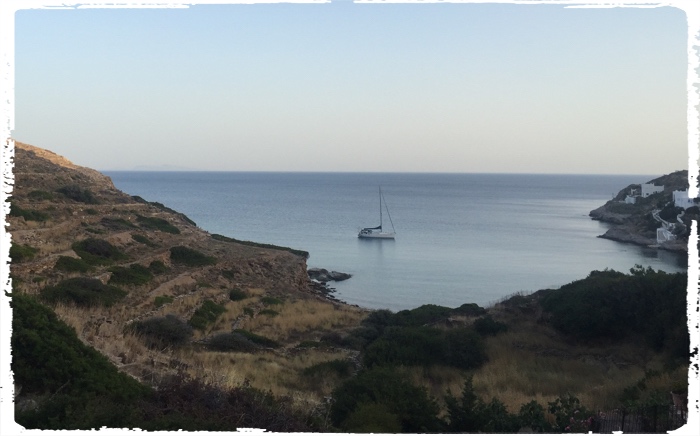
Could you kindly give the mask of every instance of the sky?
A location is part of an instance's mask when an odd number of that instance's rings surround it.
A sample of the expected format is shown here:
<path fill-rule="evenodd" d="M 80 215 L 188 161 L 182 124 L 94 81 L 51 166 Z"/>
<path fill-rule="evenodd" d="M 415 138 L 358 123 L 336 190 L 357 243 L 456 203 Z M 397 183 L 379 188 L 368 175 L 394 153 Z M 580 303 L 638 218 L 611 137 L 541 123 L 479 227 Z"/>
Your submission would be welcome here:
<path fill-rule="evenodd" d="M 15 16 L 15 139 L 53 151 L 80 165 L 102 170 L 135 170 L 453 172 L 616 174 L 662 174 L 688 168 L 687 22 L 684 11 L 672 7 L 640 8 L 574 9 L 556 5 L 478 4 L 354 4 L 344 0 L 323 4 L 198 5 L 180 9 L 103 9 L 19 10 Z"/>

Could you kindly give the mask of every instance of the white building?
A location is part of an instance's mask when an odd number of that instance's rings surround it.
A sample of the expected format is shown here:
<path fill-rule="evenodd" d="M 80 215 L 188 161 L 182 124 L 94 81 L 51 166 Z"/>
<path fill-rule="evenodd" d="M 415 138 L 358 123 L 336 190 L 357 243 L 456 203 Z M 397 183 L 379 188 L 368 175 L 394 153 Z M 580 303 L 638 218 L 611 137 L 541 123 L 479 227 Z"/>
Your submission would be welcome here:
<path fill-rule="evenodd" d="M 688 193 L 686 189 L 682 191 L 673 191 L 673 197 L 674 205 L 681 208 L 686 209 L 695 205 L 694 199 L 688 197 Z"/>
<path fill-rule="evenodd" d="M 660 187 L 650 183 L 646 183 L 641 185 L 641 191 L 642 191 L 641 195 L 645 198 L 655 193 L 662 192 L 664 188 L 662 184 Z"/>
<path fill-rule="evenodd" d="M 657 243 L 659 244 L 676 239 L 676 237 L 670 230 L 665 227 L 662 227 L 657 229 Z"/>

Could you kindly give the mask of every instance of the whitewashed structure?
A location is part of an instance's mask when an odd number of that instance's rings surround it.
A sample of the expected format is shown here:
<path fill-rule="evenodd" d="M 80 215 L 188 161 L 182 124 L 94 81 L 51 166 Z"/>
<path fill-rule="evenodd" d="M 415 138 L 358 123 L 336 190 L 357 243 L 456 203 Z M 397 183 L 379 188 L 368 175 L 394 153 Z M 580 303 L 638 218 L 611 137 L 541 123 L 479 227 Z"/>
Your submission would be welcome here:
<path fill-rule="evenodd" d="M 695 205 L 694 199 L 688 197 L 688 193 L 686 189 L 682 191 L 673 191 L 673 197 L 674 205 L 681 208 L 686 209 Z"/>
<path fill-rule="evenodd" d="M 659 244 L 676 239 L 676 237 L 668 228 L 664 227 L 661 227 L 657 229 L 657 243 Z"/>
<path fill-rule="evenodd" d="M 646 183 L 641 185 L 641 196 L 645 198 L 655 193 L 662 192 L 664 188 L 664 185 L 658 186 L 650 183 Z"/>

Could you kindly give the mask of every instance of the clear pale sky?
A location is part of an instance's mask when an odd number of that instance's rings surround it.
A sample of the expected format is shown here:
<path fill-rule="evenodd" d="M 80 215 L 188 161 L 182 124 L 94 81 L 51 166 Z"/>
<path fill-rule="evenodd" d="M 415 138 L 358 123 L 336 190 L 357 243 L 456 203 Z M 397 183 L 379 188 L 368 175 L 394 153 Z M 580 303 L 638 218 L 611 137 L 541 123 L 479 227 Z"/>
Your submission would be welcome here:
<path fill-rule="evenodd" d="M 102 170 L 171 169 L 251 171 L 349 171 L 663 174 L 687 167 L 687 28 L 685 12 L 674 8 L 569 9 L 554 5 L 474 4 L 355 4 L 337 1 L 329 4 L 196 5 L 186 9 L 119 9 L 23 10 L 16 13 L 16 100 L 15 139 L 52 150 L 78 164 Z"/>

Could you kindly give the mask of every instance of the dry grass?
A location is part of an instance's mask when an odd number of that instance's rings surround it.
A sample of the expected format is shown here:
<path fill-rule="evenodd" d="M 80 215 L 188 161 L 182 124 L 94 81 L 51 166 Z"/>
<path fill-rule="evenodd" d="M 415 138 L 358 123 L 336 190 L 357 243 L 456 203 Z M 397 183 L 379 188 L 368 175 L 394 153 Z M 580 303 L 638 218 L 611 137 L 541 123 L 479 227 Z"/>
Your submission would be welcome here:
<path fill-rule="evenodd" d="M 339 351 L 332 351 L 309 349 L 293 353 L 292 355 L 269 351 L 254 353 L 195 352 L 191 350 L 183 350 L 175 354 L 176 358 L 190 363 L 189 374 L 194 377 L 201 378 L 224 387 L 233 387 L 248 383 L 255 388 L 271 392 L 276 395 L 283 395 L 306 401 L 316 402 L 321 401 L 322 397 L 330 394 L 335 385 L 329 382 L 322 381 L 320 386 L 310 385 L 309 381 L 301 374 L 304 369 L 316 364 L 337 359 L 347 358 L 347 354 Z"/>
<path fill-rule="evenodd" d="M 278 341 L 294 341 L 301 335 L 311 332 L 320 332 L 345 328 L 358 325 L 361 320 L 366 316 L 367 312 L 351 306 L 339 305 L 329 302 L 312 299 L 302 299 L 286 302 L 282 305 L 274 305 L 269 307 L 279 313 L 275 316 L 259 315 L 244 322 L 241 327 Z"/>

